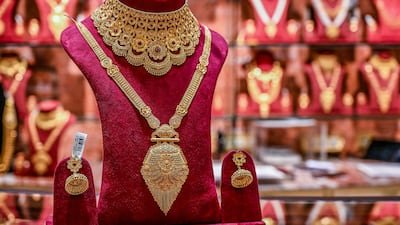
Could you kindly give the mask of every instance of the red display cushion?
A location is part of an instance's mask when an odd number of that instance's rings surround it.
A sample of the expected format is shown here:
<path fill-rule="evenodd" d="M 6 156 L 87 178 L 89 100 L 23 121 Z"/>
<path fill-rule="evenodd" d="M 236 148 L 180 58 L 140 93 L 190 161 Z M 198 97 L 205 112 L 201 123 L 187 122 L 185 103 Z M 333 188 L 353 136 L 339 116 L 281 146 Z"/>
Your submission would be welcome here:
<path fill-rule="evenodd" d="M 65 181 L 72 173 L 67 167 L 67 163 L 69 159 L 65 159 L 59 163 L 55 172 L 54 189 L 54 213 L 53 218 L 47 222 L 47 224 L 62 225 L 98 225 L 97 216 L 96 201 L 95 190 L 92 172 L 89 162 L 84 159 L 82 161 L 82 169 L 78 172 L 87 176 L 89 183 L 89 189 L 83 194 L 75 196 L 69 195 L 65 190 Z"/>
<path fill-rule="evenodd" d="M 398 24 L 398 13 L 400 6 L 400 1 L 386 0 L 373 0 L 375 5 L 379 4 L 378 1 L 380 1 L 384 3 L 386 11 L 380 11 L 378 7 L 377 7 L 378 19 L 376 30 L 371 29 L 367 24 L 366 28 L 367 32 L 367 41 L 371 43 L 396 43 L 400 42 L 400 36 L 398 35 L 400 31 L 400 27 Z M 391 22 L 397 25 L 396 26 L 390 25 L 392 24 L 387 24 L 382 14 L 385 14 L 392 18 L 390 21 Z"/>
<path fill-rule="evenodd" d="M 260 220 L 262 219 L 257 177 L 253 160 L 251 156 L 246 152 L 242 151 L 246 156 L 246 163 L 241 168 L 250 171 L 253 177 L 253 182 L 247 187 L 239 189 L 232 186 L 231 179 L 232 174 L 238 169 L 233 160 L 233 156 L 237 151 L 232 151 L 226 155 L 223 161 L 222 168 L 221 193 L 222 217 L 223 222 L 229 223 L 236 222 L 251 222 L 257 224 L 265 224 Z"/>
<path fill-rule="evenodd" d="M 336 95 L 336 99 L 332 109 L 330 113 L 325 113 L 321 105 L 320 100 L 320 96 L 321 90 L 317 82 L 315 74 L 311 65 L 309 63 L 305 68 L 305 73 L 308 78 L 309 82 L 309 89 L 311 90 L 309 94 L 310 100 L 310 104 L 307 108 L 303 109 L 299 109 L 298 113 L 302 116 L 317 115 L 335 114 L 344 115 L 351 115 L 353 112 L 353 106 L 346 106 L 343 104 L 344 86 L 346 74 L 343 68 L 338 83 L 338 85 L 335 91 Z"/>
<path fill-rule="evenodd" d="M 178 130 L 181 140 L 179 144 L 187 160 L 190 171 L 187 180 L 167 216 L 162 213 L 148 189 L 140 173 L 140 169 L 146 154 L 151 145 L 150 138 L 153 131 L 116 85 L 108 76 L 95 55 L 75 26 L 71 26 L 62 34 L 62 44 L 70 56 L 82 71 L 88 80 L 95 94 L 99 107 L 103 131 L 104 147 L 104 167 L 102 185 L 99 202 L 99 224 L 103 225 L 148 224 L 180 224 L 217 223 L 221 221 L 220 210 L 212 171 L 210 130 L 211 104 L 217 78 L 226 57 L 228 48 L 226 41 L 218 33 L 212 32 L 212 44 L 208 70 L 196 95 L 187 115 Z M 201 33 L 200 42 L 194 54 L 181 67 L 173 67 L 169 73 L 161 77 L 150 76 L 142 67 L 132 67 L 124 58 L 115 56 L 109 47 L 104 44 L 93 24 L 92 20 L 88 18 L 83 22 L 94 36 L 107 55 L 116 63 L 125 77 L 147 104 L 152 108 L 154 114 L 165 124 L 173 114 L 191 79 L 204 45 L 204 28 Z"/>
<path fill-rule="evenodd" d="M 288 30 L 289 21 L 287 20 L 288 16 L 288 10 L 290 5 L 290 1 L 287 1 L 284 11 L 283 15 L 282 15 L 281 19 L 277 25 L 277 34 L 273 37 L 268 37 L 265 32 L 265 25 L 262 21 L 254 6 L 252 7 L 254 15 L 254 20 L 249 20 L 245 22 L 241 32 L 244 34 L 244 42 L 248 44 L 255 44 L 278 43 L 295 43 L 300 41 L 300 25 L 298 24 L 297 32 L 290 34 Z M 279 0 L 273 0 L 272 2 L 269 0 L 262 0 L 263 4 L 266 9 L 269 16 L 271 17 L 276 8 L 277 4 Z M 254 33 L 249 33 L 247 28 L 252 22 L 255 26 Z"/>

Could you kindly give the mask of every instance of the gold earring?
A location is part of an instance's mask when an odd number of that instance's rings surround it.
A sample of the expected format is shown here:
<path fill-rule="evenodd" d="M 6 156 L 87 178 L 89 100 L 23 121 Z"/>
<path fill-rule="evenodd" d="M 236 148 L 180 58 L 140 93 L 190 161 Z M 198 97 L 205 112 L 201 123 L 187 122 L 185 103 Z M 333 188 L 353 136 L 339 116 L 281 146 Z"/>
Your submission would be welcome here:
<path fill-rule="evenodd" d="M 68 194 L 76 196 L 76 195 L 80 195 L 84 193 L 88 190 L 89 186 L 89 182 L 87 177 L 83 174 L 79 173 L 79 171 L 82 167 L 82 160 L 78 158 L 71 158 L 67 163 L 67 167 L 73 174 L 69 176 L 66 180 L 65 185 L 65 189 Z"/>
<path fill-rule="evenodd" d="M 246 162 L 246 156 L 243 152 L 239 151 L 233 154 L 233 161 L 237 167 L 238 169 L 235 171 L 231 177 L 231 185 L 235 188 L 244 188 L 250 185 L 253 181 L 253 177 L 250 171 L 241 168 Z"/>

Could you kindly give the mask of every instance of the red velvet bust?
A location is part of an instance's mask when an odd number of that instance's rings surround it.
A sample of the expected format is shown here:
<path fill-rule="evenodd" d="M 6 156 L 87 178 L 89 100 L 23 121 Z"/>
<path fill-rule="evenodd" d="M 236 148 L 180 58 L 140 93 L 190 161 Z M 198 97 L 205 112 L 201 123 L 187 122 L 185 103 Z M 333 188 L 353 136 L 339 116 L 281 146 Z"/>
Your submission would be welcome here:
<path fill-rule="evenodd" d="M 70 126 L 76 121 L 75 117 L 71 115 L 68 121 L 65 125 L 59 136 L 51 148 L 48 152 L 53 162 L 49 165 L 48 170 L 43 176 L 53 176 L 56 167 L 58 163 L 58 155 L 59 143 L 63 134 L 68 128 Z M 39 111 L 43 113 L 47 113 L 55 110 L 61 104 L 57 101 L 46 101 L 39 104 L 38 107 Z M 52 130 L 43 130 L 37 127 L 39 137 L 42 143 L 46 141 L 50 134 Z M 31 136 L 29 138 L 29 146 L 30 152 L 29 156 L 31 158 L 35 155 L 36 151 L 33 145 Z M 31 168 L 29 174 L 29 175 L 34 176 L 38 176 L 34 169 L 31 159 Z M 26 127 L 30 123 L 28 122 L 29 118 L 27 118 L 25 123 Z M 31 135 L 30 132 L 27 134 Z"/>
<path fill-rule="evenodd" d="M 285 94 L 283 90 L 284 88 L 284 82 L 285 70 L 283 66 L 281 66 L 283 72 L 282 77 L 280 82 L 279 93 L 278 97 L 270 105 L 270 111 L 269 116 L 289 116 L 292 112 L 292 100 L 290 94 L 288 93 Z M 264 72 L 268 72 L 272 70 L 275 62 L 277 63 L 270 51 L 260 51 L 256 53 L 253 65 L 250 65 L 248 70 L 245 71 L 248 72 L 255 66 L 262 70 Z M 246 95 L 247 99 L 247 107 L 243 107 L 239 102 L 238 107 L 238 114 L 246 116 L 260 116 L 260 106 L 257 102 L 252 99 L 250 95 Z M 258 86 L 260 90 L 266 93 L 271 92 L 267 89 L 262 88 L 263 85 L 262 82 L 259 82 Z M 250 93 L 250 90 L 247 91 Z M 241 101 L 240 99 L 237 100 Z"/>
<path fill-rule="evenodd" d="M 247 20 L 244 24 L 244 27 L 241 32 L 241 37 L 238 38 L 240 42 L 244 41 L 245 43 L 252 44 L 275 43 L 292 43 L 300 41 L 300 26 L 297 21 L 293 20 L 288 21 L 288 13 L 291 1 L 287 1 L 285 6 L 284 11 L 280 20 L 276 25 L 277 30 L 276 35 L 268 36 L 265 31 L 266 25 L 262 20 L 257 10 L 255 5 L 253 5 L 251 0 L 248 0 L 252 6 L 254 16 L 254 20 L 252 19 Z M 281 0 L 261 0 L 265 10 L 271 19 L 271 16 L 276 12 L 278 3 Z"/>
<path fill-rule="evenodd" d="M 384 0 L 373 0 L 377 13 L 377 17 L 375 18 L 375 22 L 367 20 L 367 41 L 373 43 L 392 43 L 399 42 L 400 38 L 398 34 L 400 30 L 400 27 L 398 13 L 400 6 L 400 1 Z"/>
<path fill-rule="evenodd" d="M 360 23 L 359 18 L 351 24 L 350 13 L 351 15 L 351 7 L 348 13 L 348 15 L 344 22 L 339 26 L 339 34 L 337 38 L 329 38 L 326 34 L 326 28 L 319 17 L 317 10 L 314 4 L 310 4 L 309 8 L 310 12 L 313 12 L 314 16 L 310 21 L 307 21 L 304 27 L 304 41 L 307 43 L 317 44 L 330 43 L 350 43 L 357 42 L 361 40 L 362 29 Z M 311 20 L 314 24 L 314 28 L 310 30 L 308 24 Z M 323 2 L 327 2 L 328 5 L 332 4 L 327 0 L 320 0 Z M 336 1 L 334 4 L 341 4 L 341 1 Z"/>
<path fill-rule="evenodd" d="M 316 72 L 311 64 L 307 64 L 305 67 L 305 71 L 308 82 L 308 86 L 307 90 L 309 91 L 310 104 L 305 108 L 299 108 L 299 114 L 304 116 L 313 115 L 322 115 L 331 114 L 348 115 L 353 113 L 353 105 L 344 105 L 344 95 L 346 92 L 345 88 L 346 76 L 347 76 L 343 66 L 341 64 L 341 70 L 339 75 L 339 79 L 335 91 L 334 89 L 335 95 L 335 99 L 332 107 L 330 112 L 325 112 L 323 108 L 320 100 L 320 96 L 322 92 L 322 90 L 317 80 L 316 76 Z M 327 78 L 325 75 L 323 79 L 328 83 L 328 84 L 332 82 L 331 78 Z M 328 52 L 324 52 L 321 54 L 325 54 L 329 55 L 333 53 Z"/>
<path fill-rule="evenodd" d="M 187 160 L 190 171 L 188 178 L 167 216 L 162 213 L 153 198 L 140 174 L 140 167 L 151 144 L 149 139 L 153 131 L 116 85 L 108 76 L 95 55 L 75 26 L 71 26 L 62 34 L 62 44 L 69 55 L 82 71 L 88 80 L 95 94 L 99 107 L 102 125 L 104 144 L 104 157 L 102 185 L 98 208 L 98 224 L 103 225 L 163 224 L 212 224 L 221 222 L 221 214 L 212 171 L 210 129 L 211 105 L 214 90 L 217 78 L 226 57 L 228 48 L 225 40 L 218 33 L 212 32 L 212 43 L 208 71 L 205 76 L 191 106 L 178 131 L 181 139 L 180 145 Z M 104 44 L 93 24 L 92 20 L 88 18 L 82 22 L 90 31 L 105 52 L 119 68 L 127 80 L 148 105 L 152 108 L 154 115 L 158 117 L 162 123 L 166 123 L 174 112 L 176 107 L 189 84 L 202 51 L 205 37 L 203 27 L 201 31 L 200 42 L 195 52 L 182 66 L 174 67 L 165 75 L 161 77 L 156 77 L 147 73 L 143 67 L 132 67 L 124 58 L 115 56 L 109 47 Z M 168 11 L 180 8 L 183 4 L 183 0 L 154 0 L 150 1 L 123 1 L 130 6 L 149 11 Z M 70 210 L 66 205 L 65 210 Z"/>
<path fill-rule="evenodd" d="M 14 18 L 14 12 L 16 5 L 17 2 L 15 1 L 11 1 L 11 2 L 5 10 L 3 15 L 2 15 L 0 19 L 2 20 L 4 26 L 3 30 L 4 29 L 3 33 L 0 36 L 0 42 L 11 42 L 15 41 L 16 37 L 15 31 L 15 27 L 13 22 Z M 6 0 L 0 0 L 0 5 L 3 5 L 5 1 Z"/>

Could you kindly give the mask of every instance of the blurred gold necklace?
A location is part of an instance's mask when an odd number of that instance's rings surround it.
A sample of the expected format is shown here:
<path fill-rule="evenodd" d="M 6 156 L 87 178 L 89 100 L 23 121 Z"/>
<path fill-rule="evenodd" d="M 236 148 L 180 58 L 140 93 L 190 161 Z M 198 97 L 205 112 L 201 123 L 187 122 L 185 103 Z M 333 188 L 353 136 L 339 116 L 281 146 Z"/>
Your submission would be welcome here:
<path fill-rule="evenodd" d="M 51 12 L 48 18 L 48 21 L 49 27 L 54 37 L 58 40 L 59 40 L 62 32 L 68 25 L 68 17 L 64 14 L 66 14 L 65 9 L 69 2 L 69 0 L 62 0 L 58 3 L 57 4 L 57 0 L 46 0 L 47 4 L 51 7 Z"/>
<path fill-rule="evenodd" d="M 332 71 L 332 75 L 329 84 L 325 77 L 321 68 L 321 65 L 313 61 L 312 66 L 318 86 L 320 89 L 320 95 L 319 97 L 322 108 L 325 113 L 330 113 L 335 103 L 336 99 L 336 92 L 337 86 L 339 82 L 341 73 L 341 69 L 339 64 L 335 65 Z"/>
<path fill-rule="evenodd" d="M 0 6 L 0 36 L 4 34 L 5 32 L 6 26 L 4 20 L 2 18 L 5 13 L 12 2 L 12 0 L 4 0 L 4 1 Z"/>
<path fill-rule="evenodd" d="M 122 3 L 118 0 L 108 0 L 92 14 L 92 18 L 99 34 L 103 37 L 103 41 L 108 45 L 112 47 L 114 54 L 124 57 L 128 62 L 134 66 L 144 66 L 147 72 L 156 76 L 162 76 L 169 72 L 172 66 L 180 66 L 185 62 L 187 57 L 193 55 L 199 42 L 200 32 L 200 27 L 198 22 L 191 12 L 186 2 L 179 10 L 171 12 L 157 13 L 146 12 L 134 9 Z"/>
<path fill-rule="evenodd" d="M 372 66 L 374 68 L 378 71 L 381 77 L 386 80 L 390 77 L 392 71 L 397 69 L 399 65 L 397 60 L 393 57 L 391 57 L 387 59 L 383 59 L 377 55 L 373 55 L 369 61 L 369 62 Z"/>
<path fill-rule="evenodd" d="M 29 117 L 28 126 L 30 135 L 32 140 L 32 144 L 36 152 L 35 153 L 32 158 L 32 162 L 34 167 L 35 172 L 39 175 L 44 175 L 48 170 L 49 165 L 53 162 L 52 158 L 49 154 L 49 152 L 61 134 L 61 133 L 65 126 L 68 122 L 70 117 L 70 113 L 69 112 L 62 118 L 57 121 L 58 122 L 54 128 L 50 133 L 47 139 L 43 143 L 40 139 L 39 133 L 36 124 L 37 118 L 39 113 L 37 111 L 33 111 Z"/>
<path fill-rule="evenodd" d="M 281 83 L 283 75 L 283 70 L 279 62 L 275 62 L 271 70 L 269 71 L 263 71 L 259 68 L 255 67 L 249 71 L 247 78 L 248 90 L 251 97 L 254 101 L 260 105 L 260 111 L 261 117 L 267 117 L 270 112 L 270 106 L 278 97 L 280 93 L 281 89 Z"/>

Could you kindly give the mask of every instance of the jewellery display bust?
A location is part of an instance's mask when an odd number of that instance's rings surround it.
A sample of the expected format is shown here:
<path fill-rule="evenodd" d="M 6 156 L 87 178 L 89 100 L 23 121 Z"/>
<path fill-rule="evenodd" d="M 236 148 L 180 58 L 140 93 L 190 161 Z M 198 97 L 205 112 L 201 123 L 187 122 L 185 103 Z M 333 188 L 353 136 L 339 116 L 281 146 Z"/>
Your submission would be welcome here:
<path fill-rule="evenodd" d="M 400 6 L 400 1 L 380 0 L 373 0 L 374 5 L 376 9 L 377 15 L 366 15 L 365 18 L 367 33 L 367 41 L 373 43 L 392 43 L 400 41 L 399 35 L 398 34 L 400 30 L 400 25 L 398 13 Z"/>
<path fill-rule="evenodd" d="M 361 40 L 362 31 L 360 28 L 360 13 L 358 7 L 353 5 L 352 0 L 312 0 L 309 7 L 307 15 L 307 19 L 304 26 L 304 41 L 307 43 L 313 43 L 317 44 L 334 42 L 347 43 L 357 42 Z"/>
<path fill-rule="evenodd" d="M 182 12 L 188 10 L 184 0 L 171 0 L 131 1 L 108 0 L 89 18 L 85 19 L 80 25 L 70 27 L 64 31 L 61 39 L 62 45 L 87 78 L 95 94 L 99 107 L 102 125 L 104 144 L 104 156 L 102 186 L 98 205 L 97 222 L 102 225 L 153 224 L 211 224 L 221 222 L 221 214 L 212 171 L 210 130 L 211 108 L 212 97 L 218 75 L 226 58 L 228 46 L 224 39 L 213 31 L 209 37 L 206 27 L 200 26 L 199 35 L 182 39 L 184 34 L 179 34 L 175 40 L 157 42 L 157 35 L 161 38 L 165 37 L 163 33 L 164 26 L 176 27 L 168 32 L 175 32 L 175 29 L 199 28 L 198 24 L 191 22 L 190 13 Z M 178 139 L 166 138 L 171 141 L 177 141 L 183 156 L 186 160 L 188 170 L 187 177 L 170 209 L 162 211 L 154 195 L 153 186 L 148 187 L 146 170 L 153 167 L 144 165 L 144 161 L 153 143 L 149 140 L 152 136 L 154 123 L 148 123 L 142 115 L 153 114 L 164 125 L 175 113 L 187 113 L 176 130 L 179 135 Z M 101 30 L 109 25 L 101 23 L 103 18 L 118 20 L 118 12 L 135 19 L 132 23 L 147 17 L 152 21 L 158 21 L 162 18 L 167 19 L 154 32 L 155 22 L 136 23 L 141 27 L 145 27 L 147 32 L 141 33 L 130 26 L 123 18 L 120 22 L 125 26 L 114 26 L 109 34 Z M 192 81 L 193 75 L 197 70 L 206 72 L 188 110 L 180 110 L 182 105 L 176 107 Z M 186 51 L 187 58 L 178 65 L 173 63 L 169 69 L 170 51 L 178 43 L 184 43 L 186 39 L 195 45 L 186 47 L 195 51 Z M 130 61 L 129 52 L 141 53 L 146 51 L 148 61 L 144 65 Z M 199 64 L 199 57 L 207 51 L 206 36 L 211 38 L 208 66 L 204 67 Z M 125 35 L 129 36 L 132 43 L 124 43 L 127 39 L 119 39 L 119 46 L 111 49 L 107 39 L 123 37 Z M 130 101 L 132 96 L 134 101 L 140 97 L 147 107 L 141 108 L 140 114 Z M 66 224 L 67 218 L 62 218 L 67 214 L 54 214 L 55 225 Z M 56 200 L 65 206 L 65 211 L 82 209 L 68 208 L 71 199 L 64 195 L 63 199 Z M 150 64 L 153 68 L 164 68 L 161 73 L 144 68 Z M 110 58 L 100 63 L 98 56 L 105 55 Z M 123 89 L 130 86 L 137 95 Z M 116 80 L 126 79 L 120 87 Z M 87 36 L 93 36 L 93 40 L 88 42 Z M 166 64 L 158 64 L 164 60 Z M 61 168 L 58 174 L 63 174 Z M 196 39 L 200 40 L 196 46 Z M 200 61 L 205 62 L 203 56 Z M 68 173 L 66 167 L 64 173 Z M 122 50 L 128 53 L 123 54 Z"/>
<path fill-rule="evenodd" d="M 308 99 L 308 104 L 303 104 L 304 99 L 299 98 L 299 114 L 308 116 L 309 115 L 343 114 L 352 114 L 353 110 L 353 97 L 345 91 L 346 74 L 343 67 L 338 60 L 337 56 L 331 52 L 320 52 L 316 58 L 309 64 L 305 66 L 305 71 L 308 82 L 308 87 L 306 88 L 309 92 L 307 97 Z"/>
<path fill-rule="evenodd" d="M 14 41 L 15 37 L 16 37 L 15 30 L 13 24 L 13 13 L 16 6 L 17 1 L 11 0 L 1 0 L 0 3 L 0 42 L 7 42 Z"/>
<path fill-rule="evenodd" d="M 360 83 L 360 89 L 357 95 L 357 105 L 356 109 L 357 113 L 362 115 L 369 114 L 399 114 L 400 112 L 399 87 L 400 69 L 398 61 L 390 51 L 382 50 L 384 51 L 378 51 L 370 57 L 368 61 L 361 65 L 360 71 L 361 75 Z"/>
<path fill-rule="evenodd" d="M 300 37 L 300 25 L 298 21 L 288 18 L 290 13 L 290 1 L 286 0 L 249 0 L 254 16 L 254 20 L 252 19 L 247 20 L 239 38 L 239 42 L 244 42 L 250 44 L 275 43 L 291 43 L 299 41 Z"/>

